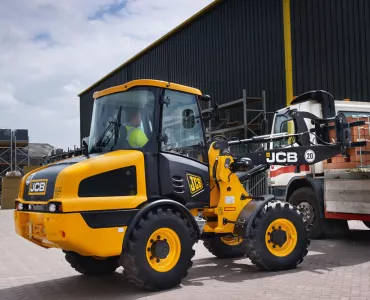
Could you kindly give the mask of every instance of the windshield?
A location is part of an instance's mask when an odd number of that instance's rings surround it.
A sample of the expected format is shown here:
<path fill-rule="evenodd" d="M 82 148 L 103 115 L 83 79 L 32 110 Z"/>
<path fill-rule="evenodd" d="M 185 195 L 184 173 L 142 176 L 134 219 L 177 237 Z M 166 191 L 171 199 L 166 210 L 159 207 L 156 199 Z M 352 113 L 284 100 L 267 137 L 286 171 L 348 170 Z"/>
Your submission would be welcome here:
<path fill-rule="evenodd" d="M 155 100 L 154 88 L 144 87 L 140 87 L 128 91 L 112 94 L 96 99 L 94 103 L 89 142 L 89 153 L 106 152 L 121 149 L 140 149 L 144 147 L 152 137 L 153 125 L 153 120 Z"/>

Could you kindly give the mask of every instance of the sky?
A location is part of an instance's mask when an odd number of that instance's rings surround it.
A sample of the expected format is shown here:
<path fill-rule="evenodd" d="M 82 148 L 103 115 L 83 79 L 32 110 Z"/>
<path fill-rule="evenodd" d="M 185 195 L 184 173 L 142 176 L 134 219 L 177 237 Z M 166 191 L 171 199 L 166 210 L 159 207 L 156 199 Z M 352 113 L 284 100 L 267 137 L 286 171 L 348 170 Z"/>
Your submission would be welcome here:
<path fill-rule="evenodd" d="M 35 143 L 46 143 L 65 149 L 80 145 L 79 99 L 78 94 L 153 42 L 212 2 L 212 0 L 68 0 L 61 1 L 48 0 L 0 0 L 0 129 L 28 129 L 30 142 Z"/>

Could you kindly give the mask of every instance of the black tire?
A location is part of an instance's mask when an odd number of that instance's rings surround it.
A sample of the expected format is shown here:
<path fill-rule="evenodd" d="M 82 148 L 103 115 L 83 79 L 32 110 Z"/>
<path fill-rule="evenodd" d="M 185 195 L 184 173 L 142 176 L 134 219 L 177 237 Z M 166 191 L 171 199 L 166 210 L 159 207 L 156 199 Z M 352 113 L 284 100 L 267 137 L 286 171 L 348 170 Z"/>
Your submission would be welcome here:
<path fill-rule="evenodd" d="M 182 215 L 178 212 L 174 212 L 171 208 L 160 208 L 157 210 L 153 210 L 141 218 L 132 233 L 128 238 L 129 240 L 126 248 L 123 252 L 120 259 L 120 264 L 124 267 L 124 271 L 128 280 L 140 288 L 147 290 L 163 290 L 172 288 L 180 284 L 183 278 L 188 275 L 188 270 L 193 266 L 192 258 L 195 253 L 193 247 L 196 237 L 196 232 L 189 221 Z M 151 255 L 155 255 L 147 245 L 151 235 L 158 229 L 163 230 L 163 228 L 169 228 L 172 232 L 176 234 L 177 238 L 180 242 L 181 253 L 176 263 L 171 269 L 159 271 L 154 269 L 149 263 L 147 256 L 147 251 Z M 168 253 L 171 254 L 171 248 Z"/>
<path fill-rule="evenodd" d="M 316 194 L 312 188 L 308 187 L 302 187 L 293 192 L 291 196 L 289 197 L 288 202 L 294 206 L 298 206 L 301 202 L 308 202 L 312 206 L 313 210 L 314 217 L 312 224 L 307 224 L 309 231 L 309 239 L 317 239 L 323 237 L 325 234 L 325 220 L 320 216 L 319 203 Z"/>
<path fill-rule="evenodd" d="M 66 261 L 78 272 L 82 274 L 90 276 L 94 276 L 107 275 L 115 272 L 115 271 L 119 266 L 118 257 L 112 257 L 104 259 L 97 259 L 93 257 L 87 256 L 82 256 L 77 253 L 68 251 L 64 251 Z"/>
<path fill-rule="evenodd" d="M 221 236 L 215 236 L 211 238 L 204 239 L 203 244 L 207 250 L 215 256 L 220 259 L 234 258 L 238 258 L 246 256 L 247 248 L 246 240 L 242 240 L 239 244 L 235 245 L 231 245 L 226 243 L 223 241 Z"/>
<path fill-rule="evenodd" d="M 263 207 L 253 220 L 250 234 L 248 238 L 247 251 L 249 259 L 258 267 L 263 270 L 273 271 L 290 269 L 294 268 L 301 263 L 308 252 L 308 248 L 310 244 L 308 237 L 308 232 L 301 215 L 297 208 L 286 202 L 274 201 L 270 201 Z M 275 255 L 268 249 L 265 237 L 267 230 L 272 222 L 278 219 L 284 219 L 289 221 L 293 224 L 297 234 L 296 239 L 296 243 L 292 251 L 288 254 L 284 256 L 279 256 Z"/>
<path fill-rule="evenodd" d="M 362 221 L 365 226 L 370 229 L 370 221 Z"/>

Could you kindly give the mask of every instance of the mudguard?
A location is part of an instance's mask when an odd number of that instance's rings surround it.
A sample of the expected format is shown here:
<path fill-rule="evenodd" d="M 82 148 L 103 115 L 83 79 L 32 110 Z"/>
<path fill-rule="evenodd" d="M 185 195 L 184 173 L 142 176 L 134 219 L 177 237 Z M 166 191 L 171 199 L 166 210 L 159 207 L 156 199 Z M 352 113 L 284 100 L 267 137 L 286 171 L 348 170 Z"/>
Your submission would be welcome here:
<path fill-rule="evenodd" d="M 191 213 L 185 206 L 180 203 L 173 200 L 165 199 L 159 199 L 161 200 L 156 200 L 143 205 L 139 210 L 131 221 L 126 232 L 125 237 L 123 243 L 123 250 L 125 249 L 130 236 L 133 230 L 140 219 L 145 213 L 156 207 L 161 206 L 172 207 L 178 210 L 183 213 L 193 226 L 197 233 L 197 240 L 200 236 L 200 232 L 199 227 L 194 217 Z"/>
<path fill-rule="evenodd" d="M 318 179 L 317 179 L 307 176 L 303 178 L 298 176 L 296 177 L 291 178 L 287 186 L 285 200 L 287 202 L 289 202 L 289 198 L 293 192 L 297 189 L 301 187 L 311 187 L 314 191 L 318 200 L 320 216 L 322 218 L 324 218 L 324 201 L 323 197 L 324 189 L 324 180 L 320 178 Z"/>
<path fill-rule="evenodd" d="M 262 200 L 259 199 L 261 198 L 251 200 L 242 210 L 239 215 L 237 219 L 238 222 L 241 222 L 245 224 L 243 225 L 235 224 L 233 233 L 243 238 L 245 238 L 249 236 L 253 220 L 258 213 L 264 206 L 264 205 L 270 201 L 275 199 L 274 195 L 265 195 L 261 196 Z"/>

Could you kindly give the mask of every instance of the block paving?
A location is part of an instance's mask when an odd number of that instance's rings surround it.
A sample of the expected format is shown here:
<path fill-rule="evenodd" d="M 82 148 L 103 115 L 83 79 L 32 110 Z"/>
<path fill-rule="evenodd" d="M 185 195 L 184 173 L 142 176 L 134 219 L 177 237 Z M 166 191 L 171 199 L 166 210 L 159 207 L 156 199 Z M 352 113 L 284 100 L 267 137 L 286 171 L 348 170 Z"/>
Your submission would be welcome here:
<path fill-rule="evenodd" d="M 113 275 L 97 278 L 87 277 L 79 274 L 67 264 L 61 251 L 56 249 L 46 250 L 24 240 L 14 233 L 13 210 L 0 210 L 0 300 L 28 300 L 39 299 L 58 300 L 71 299 L 75 300 L 116 299 L 210 299 L 214 300 L 245 299 L 307 299 L 311 300 L 326 299 L 353 300 L 370 298 L 370 231 L 359 222 L 350 222 L 351 231 L 346 235 L 330 239 L 312 241 L 309 253 L 304 262 L 293 270 L 281 272 L 263 272 L 251 264 L 249 259 L 221 260 L 214 258 L 200 243 L 196 245 L 196 254 L 193 267 L 180 287 L 166 291 L 149 293 L 137 289 L 126 281 L 121 268 Z"/>

